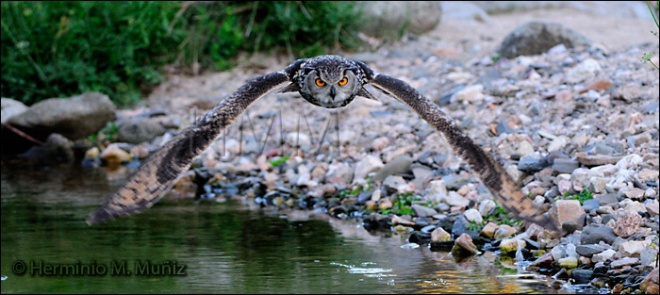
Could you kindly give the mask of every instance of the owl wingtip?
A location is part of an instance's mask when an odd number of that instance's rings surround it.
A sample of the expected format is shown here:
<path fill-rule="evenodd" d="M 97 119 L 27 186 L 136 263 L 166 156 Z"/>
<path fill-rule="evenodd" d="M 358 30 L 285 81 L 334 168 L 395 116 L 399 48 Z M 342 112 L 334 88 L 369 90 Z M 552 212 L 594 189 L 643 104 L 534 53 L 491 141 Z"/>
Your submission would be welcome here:
<path fill-rule="evenodd" d="M 102 208 L 98 208 L 89 215 L 86 220 L 86 223 L 90 226 L 97 224 L 106 222 L 115 218 L 116 217 L 104 209 Z"/>

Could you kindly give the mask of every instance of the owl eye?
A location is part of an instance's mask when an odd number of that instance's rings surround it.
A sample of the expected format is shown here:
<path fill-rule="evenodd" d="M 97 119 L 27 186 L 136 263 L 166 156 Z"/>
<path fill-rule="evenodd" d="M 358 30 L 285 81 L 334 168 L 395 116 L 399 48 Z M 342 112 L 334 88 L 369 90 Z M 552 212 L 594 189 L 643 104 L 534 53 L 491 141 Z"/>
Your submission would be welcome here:
<path fill-rule="evenodd" d="M 315 83 L 318 87 L 323 87 L 327 84 L 319 78 L 316 78 Z"/>
<path fill-rule="evenodd" d="M 343 86 L 345 86 L 346 85 L 348 81 L 347 77 L 343 77 L 343 79 L 341 79 L 338 83 L 338 85 Z"/>

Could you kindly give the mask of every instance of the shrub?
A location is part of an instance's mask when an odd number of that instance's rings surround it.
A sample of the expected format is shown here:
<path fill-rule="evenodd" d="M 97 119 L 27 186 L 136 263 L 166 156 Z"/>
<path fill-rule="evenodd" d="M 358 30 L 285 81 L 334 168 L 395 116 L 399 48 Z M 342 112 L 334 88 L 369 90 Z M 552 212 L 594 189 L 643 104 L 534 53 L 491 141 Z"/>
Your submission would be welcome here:
<path fill-rule="evenodd" d="M 139 100 L 142 94 L 163 80 L 162 66 L 172 63 L 188 67 L 198 62 L 202 67 L 222 70 L 233 66 L 231 59 L 240 51 L 286 50 L 292 57 L 304 57 L 324 53 L 329 48 L 338 47 L 351 48 L 358 40 L 354 26 L 361 20 L 354 4 L 338 2 L 2 2 L 2 65 L 1 94 L 30 104 L 46 98 L 71 96 L 86 91 L 98 91 L 108 94 L 115 103 L 121 106 L 129 105 Z"/>

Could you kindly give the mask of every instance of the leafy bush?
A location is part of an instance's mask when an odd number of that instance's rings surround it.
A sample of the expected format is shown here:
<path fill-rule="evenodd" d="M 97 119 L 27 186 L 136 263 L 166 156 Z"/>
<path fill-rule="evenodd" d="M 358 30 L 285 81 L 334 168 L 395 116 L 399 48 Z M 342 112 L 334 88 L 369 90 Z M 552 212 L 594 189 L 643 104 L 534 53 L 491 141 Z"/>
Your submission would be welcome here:
<path fill-rule="evenodd" d="M 86 91 L 98 91 L 108 94 L 117 105 L 124 106 L 135 102 L 147 91 L 163 79 L 162 66 L 173 63 L 184 66 L 198 64 L 205 68 L 226 69 L 233 65 L 231 60 L 239 51 L 284 50 L 296 58 L 320 54 L 329 48 L 340 46 L 350 48 L 357 43 L 355 25 L 361 20 L 354 4 L 337 2 L 2 2 L 2 65 L 1 94 L 30 104 L 46 98 L 71 96 Z"/>
<path fill-rule="evenodd" d="M 162 78 L 157 71 L 158 66 L 170 61 L 163 53 L 178 45 L 173 35 L 168 36 L 168 26 L 176 11 L 176 3 L 165 2 L 2 2 L 2 96 L 15 98 L 29 104 L 45 98 L 70 95 L 93 90 L 109 94 L 115 102 L 122 104 L 139 99 L 139 86 L 158 83 Z"/>

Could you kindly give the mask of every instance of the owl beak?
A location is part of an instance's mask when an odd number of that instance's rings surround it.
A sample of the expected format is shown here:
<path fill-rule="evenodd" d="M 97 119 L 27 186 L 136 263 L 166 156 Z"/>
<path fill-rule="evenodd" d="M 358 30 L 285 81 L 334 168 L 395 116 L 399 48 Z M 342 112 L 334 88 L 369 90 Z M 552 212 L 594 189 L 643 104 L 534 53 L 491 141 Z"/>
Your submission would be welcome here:
<path fill-rule="evenodd" d="M 336 91 L 334 86 L 331 86 L 330 91 L 330 95 L 332 99 L 334 99 L 336 95 Z"/>

